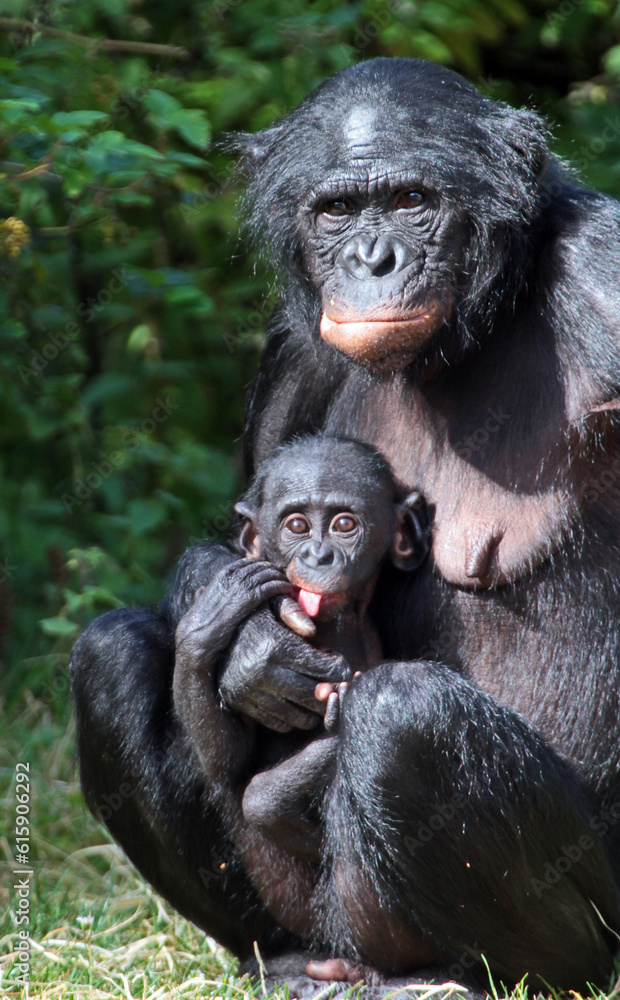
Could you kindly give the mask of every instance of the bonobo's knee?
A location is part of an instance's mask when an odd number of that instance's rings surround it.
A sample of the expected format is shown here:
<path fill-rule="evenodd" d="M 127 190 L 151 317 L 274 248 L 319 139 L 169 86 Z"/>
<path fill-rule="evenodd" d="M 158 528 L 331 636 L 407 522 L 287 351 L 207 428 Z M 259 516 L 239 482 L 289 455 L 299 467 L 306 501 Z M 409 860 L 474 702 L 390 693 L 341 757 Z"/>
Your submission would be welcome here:
<path fill-rule="evenodd" d="M 152 701 L 157 698 L 168 684 L 173 665 L 173 638 L 168 627 L 157 613 L 149 609 L 117 609 L 100 616 L 91 623 L 75 644 L 69 669 L 72 689 L 79 721 L 83 712 L 93 717 L 101 713 L 112 722 L 116 708 L 125 720 L 147 700 Z"/>
<path fill-rule="evenodd" d="M 498 978 L 511 985 L 527 972 L 557 986 L 603 984 L 613 965 L 614 933 L 620 925 L 620 914 L 608 858 L 590 826 L 588 810 L 575 775 L 527 721 L 440 664 L 415 662 L 406 664 L 386 664 L 353 681 L 343 706 L 337 777 L 326 798 L 327 853 L 331 867 L 328 885 L 333 933 L 364 952 L 370 945 L 361 931 L 367 880 L 379 889 L 379 909 L 407 927 L 424 927 L 443 955 L 484 955 Z"/>
<path fill-rule="evenodd" d="M 243 796 L 242 807 L 245 820 L 256 829 L 267 835 L 277 824 L 281 817 L 281 803 L 276 794 L 272 777 L 269 772 L 262 772 L 255 775 L 247 786 Z"/>
<path fill-rule="evenodd" d="M 421 761 L 425 762 L 424 770 L 433 770 L 432 760 L 454 739 L 454 727 L 459 724 L 459 716 L 463 715 L 455 687 L 461 679 L 446 667 L 424 661 L 414 661 L 403 663 L 386 663 L 353 680 L 342 710 L 340 762 L 349 774 L 356 771 L 365 783 L 402 790 L 409 768 L 418 769 Z"/>

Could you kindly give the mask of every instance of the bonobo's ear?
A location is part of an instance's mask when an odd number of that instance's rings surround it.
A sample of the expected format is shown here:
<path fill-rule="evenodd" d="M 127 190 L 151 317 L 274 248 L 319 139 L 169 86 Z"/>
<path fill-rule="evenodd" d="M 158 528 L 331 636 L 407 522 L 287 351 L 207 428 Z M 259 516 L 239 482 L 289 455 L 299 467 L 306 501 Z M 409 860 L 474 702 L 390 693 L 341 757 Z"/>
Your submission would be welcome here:
<path fill-rule="evenodd" d="M 394 565 L 398 568 L 406 571 L 413 570 L 422 563 L 430 548 L 430 519 L 427 505 L 422 495 L 418 491 L 410 493 L 401 503 L 396 505 L 397 524 L 391 551 L 391 558 Z"/>
<path fill-rule="evenodd" d="M 242 501 L 235 505 L 234 510 L 244 520 L 238 541 L 245 554 L 254 557 L 260 557 L 261 554 L 260 543 L 256 521 L 256 512 L 246 503 Z"/>
<path fill-rule="evenodd" d="M 261 165 L 270 148 L 270 143 L 267 137 L 268 129 L 263 132 L 255 133 L 238 132 L 229 134 L 221 143 L 223 148 L 237 157 L 241 173 L 252 175 L 255 169 Z"/>

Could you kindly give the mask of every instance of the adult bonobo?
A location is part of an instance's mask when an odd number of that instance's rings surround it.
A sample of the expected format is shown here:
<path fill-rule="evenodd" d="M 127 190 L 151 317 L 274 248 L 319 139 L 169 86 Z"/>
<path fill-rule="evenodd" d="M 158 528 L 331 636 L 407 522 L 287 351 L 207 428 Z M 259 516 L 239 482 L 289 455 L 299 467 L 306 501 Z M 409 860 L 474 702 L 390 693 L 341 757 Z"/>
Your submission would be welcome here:
<path fill-rule="evenodd" d="M 248 471 L 294 435 L 320 430 L 366 441 L 386 455 L 403 486 L 422 489 L 434 513 L 432 559 L 408 577 L 385 571 L 375 591 L 374 612 L 385 656 L 400 663 L 376 667 L 352 686 L 340 724 L 337 774 L 325 802 L 320 920 L 315 942 L 334 960 L 310 966 L 316 978 L 356 976 L 352 961 L 392 974 L 416 965 L 420 941 L 443 960 L 479 966 L 483 954 L 497 977 L 510 984 L 527 972 L 559 987 L 579 989 L 610 976 L 620 923 L 615 876 L 620 870 L 620 586 L 619 493 L 605 488 L 615 473 L 620 379 L 620 208 L 616 202 L 581 188 L 546 151 L 544 126 L 535 114 L 496 104 L 443 67 L 415 60 L 379 59 L 349 69 L 323 84 L 288 117 L 260 134 L 233 140 L 248 175 L 250 225 L 270 245 L 284 288 L 249 404 L 245 441 Z M 186 915 L 244 956 L 256 938 L 264 955 L 275 955 L 292 942 L 253 895 L 187 733 L 172 709 L 173 630 L 195 593 L 234 553 L 207 542 L 187 552 L 161 611 L 129 610 L 110 613 L 93 624 L 76 647 L 73 671 L 83 781 L 87 798 L 148 879 Z M 317 680 L 340 681 L 331 660 L 259 608 L 241 628 L 221 668 L 219 691 L 226 706 L 274 729 L 307 728 L 322 707 L 313 696 Z"/>

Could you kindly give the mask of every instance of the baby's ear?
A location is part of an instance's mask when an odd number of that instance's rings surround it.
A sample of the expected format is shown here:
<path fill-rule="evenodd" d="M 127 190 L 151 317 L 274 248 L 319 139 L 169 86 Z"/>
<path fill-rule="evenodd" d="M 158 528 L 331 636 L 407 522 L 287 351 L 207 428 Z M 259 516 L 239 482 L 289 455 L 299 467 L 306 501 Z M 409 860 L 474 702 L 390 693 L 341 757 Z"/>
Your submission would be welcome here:
<path fill-rule="evenodd" d="M 246 556 L 256 557 L 260 557 L 261 553 L 260 542 L 256 520 L 256 512 L 246 503 L 242 501 L 235 505 L 234 509 L 237 514 L 243 519 L 243 523 L 238 541 Z"/>
<path fill-rule="evenodd" d="M 409 571 L 418 567 L 423 561 L 427 555 L 431 544 L 431 532 L 429 511 L 422 494 L 416 491 L 411 493 L 400 503 L 396 504 L 396 529 L 391 551 L 391 558 L 394 565 L 401 570 Z"/>

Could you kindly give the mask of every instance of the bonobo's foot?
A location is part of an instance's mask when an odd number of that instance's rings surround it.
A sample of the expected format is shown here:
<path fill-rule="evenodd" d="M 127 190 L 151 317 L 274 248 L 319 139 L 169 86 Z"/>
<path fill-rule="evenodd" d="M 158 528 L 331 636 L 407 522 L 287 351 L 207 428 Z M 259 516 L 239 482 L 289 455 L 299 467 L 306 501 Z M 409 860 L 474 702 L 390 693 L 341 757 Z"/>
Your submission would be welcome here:
<path fill-rule="evenodd" d="M 354 963 L 346 958 L 331 958 L 323 960 L 311 960 L 306 966 L 306 972 L 311 978 L 322 981 L 334 981 L 354 983 L 362 982 L 369 986 L 381 985 L 386 981 L 386 977 L 378 970 L 372 967 Z"/>
<path fill-rule="evenodd" d="M 351 994 L 352 985 L 361 984 L 354 994 L 361 1000 L 383 1000 L 387 998 L 398 1000 L 414 1000 L 420 993 L 420 986 L 429 985 L 436 989 L 438 984 L 446 983 L 445 991 L 433 992 L 433 1000 L 486 1000 L 486 994 L 482 991 L 463 986 L 450 973 L 448 969 L 436 966 L 419 969 L 411 976 L 385 977 L 379 973 L 366 967 L 361 968 L 345 959 L 312 957 L 307 952 L 290 952 L 264 961 L 262 978 L 256 962 L 248 963 L 243 970 L 262 982 L 267 995 L 286 985 L 291 1000 L 342 1000 Z M 329 968 L 334 975 L 318 979 L 313 975 L 309 975 L 307 970 L 319 967 L 325 971 Z M 414 985 L 416 990 L 406 989 Z"/>

